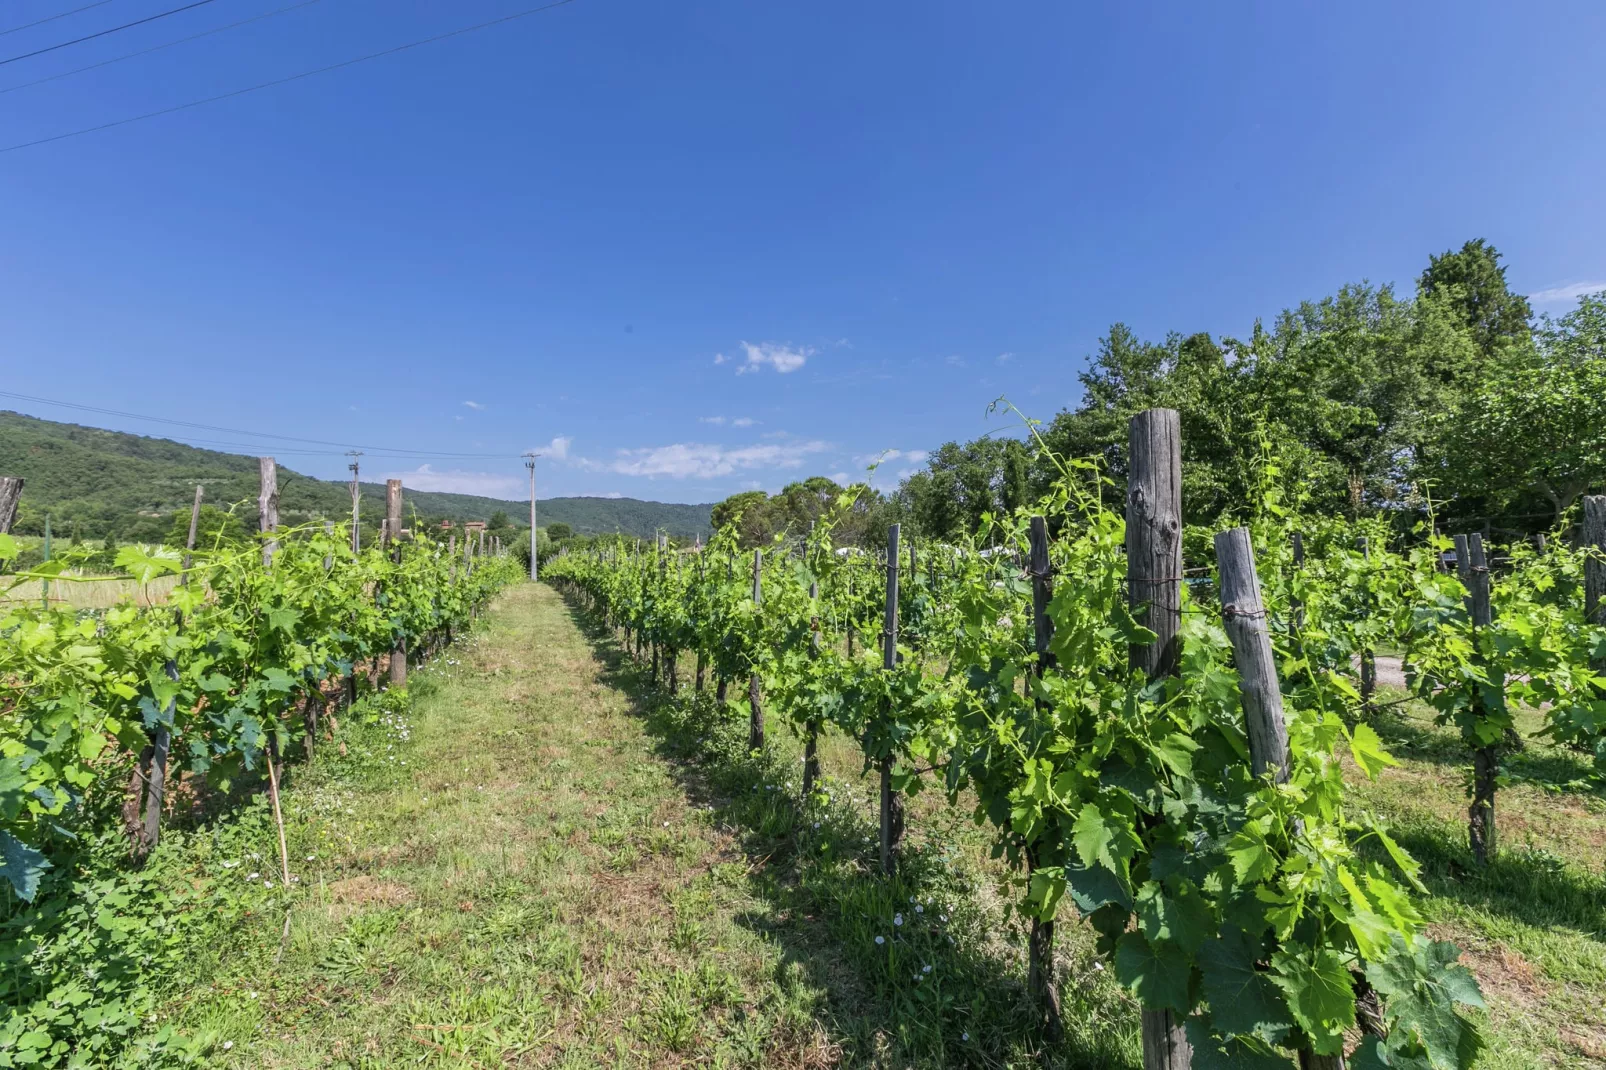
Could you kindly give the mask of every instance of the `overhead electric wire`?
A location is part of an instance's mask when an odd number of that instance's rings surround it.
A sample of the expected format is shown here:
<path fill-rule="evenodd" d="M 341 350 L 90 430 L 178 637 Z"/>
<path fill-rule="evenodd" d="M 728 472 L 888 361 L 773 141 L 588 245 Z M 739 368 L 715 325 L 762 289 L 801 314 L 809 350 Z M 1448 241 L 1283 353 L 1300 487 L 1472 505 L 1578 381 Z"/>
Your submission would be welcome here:
<path fill-rule="evenodd" d="M 142 25 L 210 3 L 215 0 L 194 0 L 191 3 L 115 27 L 8 58 L 0 61 L 0 66 L 41 55 Z"/>
<path fill-rule="evenodd" d="M 513 21 L 574 3 L 576 0 L 556 0 L 551 3 L 523 10 L 515 13 L 321 67 L 216 95 L 98 125 L 0 148 L 0 153 L 7 153 L 118 127 L 194 108 L 341 69 Z"/>
<path fill-rule="evenodd" d="M 0 397 L 156 423 L 247 437 L 334 447 L 344 450 L 360 450 L 370 453 L 383 453 L 410 456 L 427 456 L 445 459 L 503 459 L 513 455 L 509 453 L 458 453 L 452 452 L 426 453 L 418 451 L 386 447 L 379 447 L 246 430 L 150 416 L 96 406 L 4 391 L 0 391 Z"/>
<path fill-rule="evenodd" d="M 107 66 L 237 28 L 319 3 L 322 0 L 302 0 L 296 3 L 238 21 L 92 64 L 0 89 L 0 95 L 46 83 Z"/>
<path fill-rule="evenodd" d="M 0 31 L 0 36 L 6 36 L 13 33 L 25 30 L 104 5 L 112 0 L 95 0 L 95 2 L 64 12 L 8 29 Z"/>

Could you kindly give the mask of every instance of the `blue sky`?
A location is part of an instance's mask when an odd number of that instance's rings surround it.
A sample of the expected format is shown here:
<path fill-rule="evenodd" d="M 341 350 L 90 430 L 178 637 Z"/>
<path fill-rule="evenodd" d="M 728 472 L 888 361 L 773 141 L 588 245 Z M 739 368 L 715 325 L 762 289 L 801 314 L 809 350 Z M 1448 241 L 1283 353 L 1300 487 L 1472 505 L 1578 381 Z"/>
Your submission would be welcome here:
<path fill-rule="evenodd" d="M 521 450 L 544 447 L 540 494 L 611 494 L 694 502 L 816 474 L 858 474 L 881 451 L 899 450 L 876 474 L 887 485 L 932 447 L 1002 426 L 985 409 L 1000 394 L 1042 419 L 1077 400 L 1077 374 L 1112 321 L 1156 337 L 1171 329 L 1245 335 L 1258 317 L 1363 278 L 1409 288 L 1430 254 L 1484 236 L 1505 254 L 1512 284 L 1559 313 L 1567 290 L 1605 281 L 1606 4 L 1132 4 L 576 1 L 548 12 L 230 100 L 0 155 L 0 389 L 144 415 L 417 453 L 364 457 L 364 476 L 401 475 L 414 487 L 521 496 Z M 295 0 L 215 0 L 191 11 L 0 68 L 0 149 L 246 87 L 525 9 L 533 0 L 320 0 L 224 33 L 11 92 L 6 89 L 274 10 Z M 1 398 L 1 408 L 273 454 L 300 472 L 342 478 L 339 448 L 191 430 Z M 111 0 L 87 12 L 0 37 L 0 60 L 177 6 L 182 0 Z M 80 5 L 72 0 L 6 0 L 0 31 Z"/>

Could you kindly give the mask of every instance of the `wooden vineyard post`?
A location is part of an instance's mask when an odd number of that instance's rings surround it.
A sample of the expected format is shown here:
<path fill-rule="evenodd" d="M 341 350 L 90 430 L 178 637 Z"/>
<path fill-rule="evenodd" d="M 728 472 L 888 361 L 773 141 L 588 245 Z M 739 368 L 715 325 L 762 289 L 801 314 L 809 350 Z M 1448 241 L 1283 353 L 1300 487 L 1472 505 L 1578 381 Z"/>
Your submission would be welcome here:
<path fill-rule="evenodd" d="M 1176 673 L 1181 600 L 1182 550 L 1180 417 L 1174 409 L 1150 409 L 1133 416 L 1129 423 L 1129 470 L 1126 510 L 1126 538 L 1129 601 L 1137 622 L 1155 634 L 1154 642 L 1129 646 L 1129 662 L 1152 680 Z M 1170 1010 L 1144 1007 L 1141 1012 L 1141 1036 L 1145 1070 L 1188 1070 L 1193 1052 L 1186 1036 L 1183 1021 Z"/>
<path fill-rule="evenodd" d="M 879 761 L 880 787 L 880 861 L 883 875 L 893 876 L 898 864 L 904 828 L 903 800 L 893 789 L 892 778 L 893 764 L 892 755 L 886 754 Z M 900 525 L 895 523 L 889 526 L 885 568 L 886 580 L 886 596 L 882 639 L 883 671 L 893 672 L 897 659 L 899 565 L 898 549 Z"/>
<path fill-rule="evenodd" d="M 1583 548 L 1588 555 L 1585 561 L 1585 614 L 1590 623 L 1606 625 L 1606 568 L 1606 495 L 1594 495 L 1583 498 Z M 1593 664 L 1597 672 L 1606 670 L 1606 659 L 1596 659 Z M 0 508 L 0 525 L 5 521 L 3 508 Z"/>
<path fill-rule="evenodd" d="M 277 531 L 278 524 L 278 509 L 279 497 L 276 478 L 276 463 L 272 457 L 260 457 L 259 462 L 259 530 L 265 537 Z M 270 538 L 263 541 L 262 554 L 264 567 L 270 566 L 278 545 L 276 540 Z"/>
<path fill-rule="evenodd" d="M 805 804 L 812 798 L 819 772 L 818 743 L 820 728 L 820 718 L 815 714 L 806 723 L 802 794 Z M 809 656 L 812 661 L 819 658 L 821 644 L 820 619 L 818 613 L 819 585 L 817 579 L 811 581 L 809 592 L 811 604 Z"/>
<path fill-rule="evenodd" d="M 1292 555 L 1292 565 L 1296 578 L 1302 570 L 1305 563 L 1305 550 L 1302 533 L 1296 531 L 1290 535 Z M 1303 601 L 1296 594 L 1290 598 L 1290 604 L 1293 627 L 1296 633 L 1302 631 L 1305 623 L 1305 609 Z"/>
<path fill-rule="evenodd" d="M 1499 743 L 1491 743 L 1474 748 L 1473 800 L 1469 810 L 1469 843 L 1478 863 L 1486 864 L 1496 851 L 1495 797 L 1499 763 Z M 1478 632 L 1491 624 L 1490 581 L 1482 535 L 1476 532 L 1469 536 L 1455 535 L 1458 574 L 1468 592 L 1467 605 L 1473 630 L 1474 656 L 1481 663 L 1481 654 L 1477 652 Z M 1482 689 L 1475 685 L 1473 700 L 1473 717 L 1480 718 L 1486 713 Z"/>
<path fill-rule="evenodd" d="M 398 479 L 389 479 L 386 486 L 386 537 L 393 561 L 399 563 L 402 556 L 400 533 L 403 501 L 402 482 Z M 391 654 L 389 672 L 390 687 L 404 689 L 407 685 L 407 649 L 405 637 L 399 635 L 394 638 Z"/>
<path fill-rule="evenodd" d="M 457 538 L 456 533 L 451 533 L 448 538 L 447 556 L 449 563 L 449 585 L 455 585 L 457 576 L 456 546 Z"/>
<path fill-rule="evenodd" d="M 706 658 L 702 643 L 698 641 L 696 653 L 695 678 L 695 691 L 700 694 L 705 690 L 706 672 Z M 705 562 L 703 553 L 699 550 L 696 560 L 696 582 L 700 591 L 705 588 L 706 580 Z"/>
<path fill-rule="evenodd" d="M 25 481 L 23 477 L 15 476 L 0 476 L 0 534 L 9 534 L 14 523 Z"/>
<path fill-rule="evenodd" d="M 1369 716 L 1373 711 L 1373 698 L 1376 688 L 1376 665 L 1375 652 L 1368 646 L 1360 652 L 1360 688 L 1363 710 Z M 1357 545 L 1363 557 L 1363 576 L 1361 592 L 1363 613 L 1370 616 L 1372 609 L 1370 581 L 1370 547 L 1368 537 L 1362 536 L 1357 539 Z"/>
<path fill-rule="evenodd" d="M 764 714 L 761 702 L 761 681 L 755 661 L 749 680 L 750 721 L 749 750 L 759 750 L 763 748 L 765 740 Z M 762 560 L 762 549 L 754 549 L 752 581 L 752 601 L 755 606 L 761 605 L 762 596 L 761 578 Z"/>
<path fill-rule="evenodd" d="M 1048 609 L 1052 594 L 1052 573 L 1046 519 L 1040 515 L 1030 518 L 1030 547 L 1029 570 L 1032 586 L 1035 651 L 1035 675 L 1040 679 L 1055 666 L 1055 659 L 1050 650 L 1054 629 Z M 1054 920 L 1032 917 L 1029 940 L 1028 989 L 1036 1005 L 1040 1023 L 1046 1037 L 1052 1040 L 1058 1038 L 1062 1030 L 1060 999 L 1054 972 Z M 1042 861 L 1030 845 L 1026 853 L 1028 879 Z M 1044 708 L 1044 702 L 1037 700 L 1038 709 Z"/>
<path fill-rule="evenodd" d="M 1258 778 L 1270 773 L 1276 783 L 1285 783 L 1289 777 L 1291 758 L 1277 669 L 1260 588 L 1249 529 L 1240 527 L 1217 533 L 1214 538 L 1218 567 L 1223 623 L 1234 652 L 1234 662 L 1240 676 L 1240 688 L 1253 769 Z M 1306 1049 L 1299 1052 L 1300 1070 L 1344 1070 L 1343 1054 L 1319 1055 Z"/>

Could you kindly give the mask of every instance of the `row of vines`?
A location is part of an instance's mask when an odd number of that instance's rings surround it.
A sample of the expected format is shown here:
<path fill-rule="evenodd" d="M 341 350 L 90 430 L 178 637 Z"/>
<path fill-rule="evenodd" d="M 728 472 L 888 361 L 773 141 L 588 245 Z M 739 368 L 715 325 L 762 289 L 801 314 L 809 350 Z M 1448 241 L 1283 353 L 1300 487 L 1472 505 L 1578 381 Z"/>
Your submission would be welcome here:
<path fill-rule="evenodd" d="M 1494 568 L 1479 540 L 1447 539 L 1428 525 L 1403 545 L 1392 545 L 1386 524 L 1305 517 L 1279 495 L 1276 464 L 1265 461 L 1261 496 L 1235 533 L 1176 531 L 1174 576 L 1134 573 L 1134 528 L 1150 505 L 1131 493 L 1125 513 L 1109 508 L 1107 482 L 1090 463 L 1057 460 L 1065 478 L 1031 511 L 987 518 L 971 545 L 899 547 L 895 528 L 885 558 L 832 544 L 833 518 L 853 505 L 849 492 L 804 537 L 744 555 L 732 526 L 694 555 L 616 545 L 557 557 L 543 572 L 605 619 L 669 688 L 712 686 L 732 717 L 747 716 L 751 746 L 765 747 L 768 722 L 780 721 L 805 742 L 804 806 L 819 786 L 815 746 L 825 730 L 856 740 L 867 772 L 880 771 L 882 868 L 897 868 L 906 796 L 930 789 L 971 808 L 1015 873 L 1016 907 L 1031 923 L 1027 978 L 1048 1035 L 1059 1027 L 1052 929 L 1070 905 L 1100 934 L 1100 950 L 1143 1010 L 1146 1067 L 1382 1067 L 1463 1070 L 1483 1045 L 1468 1009 L 1483 1001 L 1455 946 L 1426 936 L 1417 864 L 1346 789 L 1343 758 L 1368 778 L 1394 763 L 1369 721 L 1376 713 L 1374 651 L 1399 650 L 1411 690 L 1462 731 L 1471 759 L 1469 830 L 1480 859 L 1494 850 L 1496 774 L 1519 704 L 1545 710 L 1551 737 L 1606 759 L 1605 630 L 1597 619 L 1599 554 L 1552 540 L 1544 549 L 1514 545 Z M 1254 644 L 1264 644 L 1271 691 L 1254 690 Z M 1241 543 L 1248 569 L 1228 576 L 1226 550 Z"/>
<path fill-rule="evenodd" d="M 310 755 L 325 719 L 355 694 L 361 664 L 370 663 L 369 680 L 385 658 L 392 662 L 391 681 L 405 682 L 405 662 L 448 641 L 495 592 L 521 574 L 512 558 L 455 552 L 423 535 L 356 551 L 345 528 L 318 525 L 263 533 L 261 547 L 203 549 L 190 554 L 131 546 L 120 551 L 117 564 L 143 587 L 164 574 L 180 576 L 163 606 L 125 604 L 94 614 L 59 603 L 7 600 L 0 607 L 0 894 L 30 902 L 54 854 L 76 841 L 75 822 L 90 792 L 131 792 L 128 809 L 136 857 L 149 852 L 159 833 L 163 783 L 186 775 L 225 793 L 240 778 L 266 775 L 276 791 L 278 763 L 295 755 Z M 71 555 L 5 578 L 1 592 L 38 579 L 71 583 Z M 0 533 L 0 568 L 18 555 L 17 541 Z"/>

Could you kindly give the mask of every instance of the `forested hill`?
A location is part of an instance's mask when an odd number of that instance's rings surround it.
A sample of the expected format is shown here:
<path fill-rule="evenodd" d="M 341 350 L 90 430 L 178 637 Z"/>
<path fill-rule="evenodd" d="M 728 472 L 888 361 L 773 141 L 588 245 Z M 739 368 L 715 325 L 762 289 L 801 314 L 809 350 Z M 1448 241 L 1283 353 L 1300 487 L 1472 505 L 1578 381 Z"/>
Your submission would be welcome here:
<path fill-rule="evenodd" d="M 204 485 L 206 502 L 219 507 L 255 498 L 259 489 L 257 457 L 198 448 L 169 440 L 45 420 L 0 410 L 0 474 L 24 476 L 26 483 L 17 531 L 32 534 L 48 511 L 55 532 L 99 539 L 110 533 L 123 541 L 160 539 L 171 529 L 173 512 L 188 509 L 197 483 Z M 682 537 L 710 535 L 710 505 L 661 503 L 625 498 L 543 498 L 538 504 L 539 524 L 565 523 L 578 533 L 622 532 L 643 537 L 660 530 Z M 288 525 L 322 517 L 345 518 L 350 512 L 349 484 L 303 476 L 280 464 L 281 518 Z M 479 496 L 407 490 L 408 509 L 427 519 L 488 520 L 500 510 L 516 522 L 527 522 L 528 502 Z M 383 512 L 384 484 L 362 484 L 364 520 L 376 520 Z"/>

